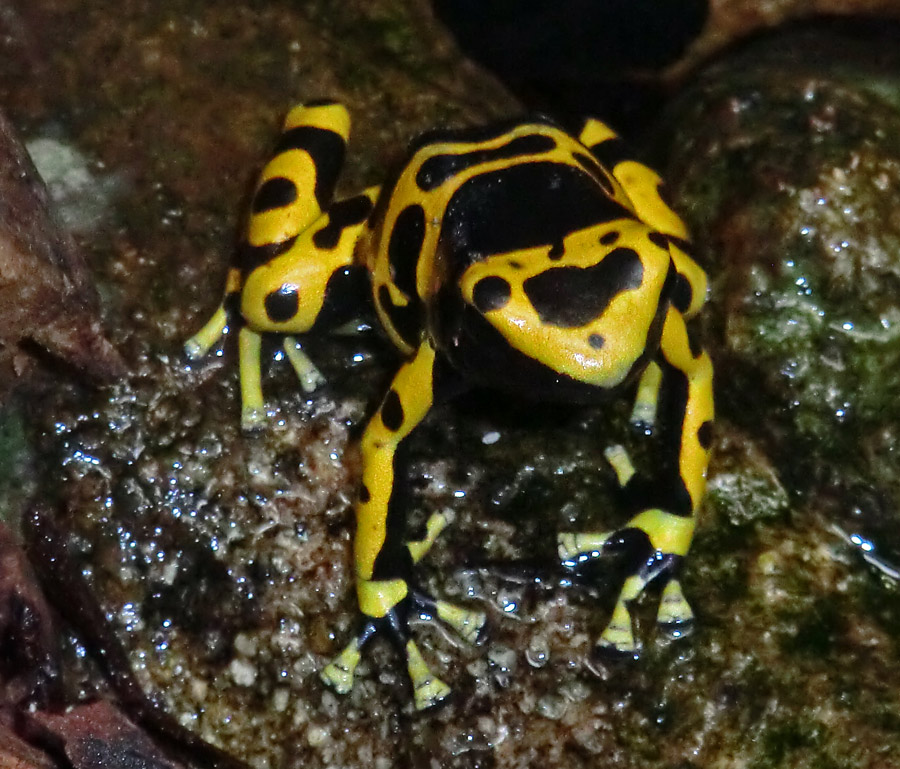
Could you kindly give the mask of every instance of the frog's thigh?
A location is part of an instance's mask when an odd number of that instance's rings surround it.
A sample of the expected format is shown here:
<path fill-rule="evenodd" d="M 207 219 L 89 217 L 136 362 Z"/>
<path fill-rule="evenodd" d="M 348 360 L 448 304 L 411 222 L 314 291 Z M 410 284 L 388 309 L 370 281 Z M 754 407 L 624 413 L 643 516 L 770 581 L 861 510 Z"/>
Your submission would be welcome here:
<path fill-rule="evenodd" d="M 641 530 L 659 557 L 640 563 L 623 584 L 609 623 L 599 639 L 600 646 L 623 653 L 633 653 L 636 648 L 629 606 L 655 578 L 665 575 L 669 581 L 664 591 L 658 615 L 658 623 L 680 632 L 691 623 L 692 613 L 674 573 L 681 558 L 688 552 L 693 536 L 697 510 L 704 494 L 713 420 L 712 369 L 708 354 L 692 345 L 683 317 L 675 307 L 667 309 L 658 358 L 663 375 L 663 394 L 669 403 L 672 422 L 664 426 L 677 453 L 677 477 L 671 485 L 674 496 L 665 509 L 651 508 L 640 511 L 627 522 L 623 528 Z M 564 561 L 573 565 L 601 554 L 608 544 L 621 530 L 609 532 L 562 533 L 559 538 L 559 554 Z M 633 473 L 629 461 L 612 450 L 606 454 L 622 484 L 627 483 Z"/>
<path fill-rule="evenodd" d="M 686 225 L 669 205 L 664 194 L 665 184 L 656 171 L 634 158 L 628 146 L 607 125 L 592 119 L 587 121 L 580 135 L 581 141 L 621 185 L 632 204 L 639 219 L 669 239 L 669 250 L 678 274 L 678 286 L 676 290 L 678 309 L 687 317 L 694 316 L 705 301 L 707 290 L 707 277 L 705 272 L 692 258 Z"/>
<path fill-rule="evenodd" d="M 602 165 L 615 177 L 632 203 L 639 218 L 644 222 L 661 233 L 681 241 L 686 241 L 688 234 L 685 224 L 667 203 L 662 193 L 663 181 L 657 172 L 643 163 L 635 159 L 630 147 L 607 125 L 596 119 L 588 119 L 580 132 L 579 139 Z M 689 280 L 693 277 L 692 260 L 684 253 L 684 259 L 691 262 L 682 270 L 680 264 L 676 264 L 681 274 L 686 274 Z"/>
<path fill-rule="evenodd" d="M 306 229 L 330 203 L 344 157 L 350 126 L 349 114 L 344 106 L 336 103 L 296 106 L 285 118 L 281 136 L 273 154 L 261 172 L 254 193 L 245 239 L 251 248 L 268 247 L 286 242 Z"/>

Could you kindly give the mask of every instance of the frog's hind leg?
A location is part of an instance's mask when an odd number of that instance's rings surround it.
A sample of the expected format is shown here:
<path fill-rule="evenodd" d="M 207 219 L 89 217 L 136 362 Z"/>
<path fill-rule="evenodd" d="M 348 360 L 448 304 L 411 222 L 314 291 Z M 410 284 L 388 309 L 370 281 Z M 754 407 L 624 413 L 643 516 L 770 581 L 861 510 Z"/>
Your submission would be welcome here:
<path fill-rule="evenodd" d="M 707 290 L 707 275 L 693 259 L 686 225 L 670 206 L 666 198 L 664 181 L 656 171 L 636 159 L 630 147 L 610 127 L 598 120 L 591 118 L 586 121 L 579 135 L 579 141 L 586 146 L 602 165 L 609 170 L 622 187 L 632 204 L 639 219 L 667 238 L 671 255 L 679 276 L 676 292 L 676 305 L 685 317 L 693 317 L 705 301 Z"/>
<path fill-rule="evenodd" d="M 635 158 L 630 146 L 610 127 L 597 119 L 590 118 L 584 124 L 579 134 L 579 141 L 589 149 L 591 153 L 615 178 L 623 188 L 634 206 L 639 219 L 661 233 L 674 238 L 687 239 L 688 231 L 682 220 L 669 206 L 662 191 L 663 183 L 658 173 Z"/>
<path fill-rule="evenodd" d="M 661 427 L 663 450 L 674 460 L 662 484 L 650 488 L 637 474 L 626 451 L 620 447 L 609 448 L 605 454 L 624 490 L 636 489 L 639 511 L 625 525 L 613 531 L 578 533 L 561 533 L 558 540 L 560 559 L 571 568 L 626 543 L 643 542 L 642 556 L 624 582 L 609 622 L 598 642 L 600 648 L 632 655 L 637 649 L 633 633 L 630 605 L 654 579 L 666 579 L 657 619 L 658 623 L 673 634 L 682 634 L 690 625 L 693 615 L 675 575 L 691 544 L 698 510 L 705 488 L 713 415 L 712 386 L 712 368 L 708 355 L 691 344 L 682 315 L 672 306 L 667 312 L 657 363 L 663 377 L 657 388 L 660 411 L 666 422 Z"/>

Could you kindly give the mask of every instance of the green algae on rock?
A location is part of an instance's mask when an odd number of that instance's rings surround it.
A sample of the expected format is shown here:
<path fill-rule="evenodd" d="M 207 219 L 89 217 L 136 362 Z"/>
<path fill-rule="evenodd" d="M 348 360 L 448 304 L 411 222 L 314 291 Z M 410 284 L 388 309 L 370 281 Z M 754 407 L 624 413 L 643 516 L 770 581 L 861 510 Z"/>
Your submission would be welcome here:
<path fill-rule="evenodd" d="M 685 210 L 712 277 L 713 308 L 708 327 L 718 346 L 717 395 L 720 411 L 758 436 L 775 454 L 786 479 L 801 488 L 829 473 L 830 464 L 844 480 L 881 483 L 900 499 L 898 451 L 900 412 L 900 203 L 900 112 L 879 92 L 884 93 L 891 52 L 884 52 L 881 64 L 865 64 L 864 41 L 829 29 L 783 36 L 754 45 L 705 72 L 671 107 L 658 146 L 671 148 L 666 165 L 674 196 Z M 890 34 L 885 32 L 879 43 L 888 50 Z"/>
<path fill-rule="evenodd" d="M 691 225 L 700 258 L 711 276 L 712 306 L 704 318 L 715 362 L 720 454 L 712 469 L 707 526 L 699 528 L 694 573 L 719 588 L 708 596 L 700 633 L 724 615 L 751 637 L 728 632 L 733 647 L 719 649 L 720 680 L 740 702 L 744 737 L 732 733 L 726 738 L 750 766 L 876 766 L 879 760 L 862 745 L 895 745 L 897 641 L 898 481 L 900 354 L 900 167 L 896 25 L 871 22 L 847 29 L 833 23 L 768 35 L 706 69 L 670 106 L 654 137 L 661 168 L 676 204 Z M 874 569 L 864 568 L 841 540 L 858 548 Z"/>

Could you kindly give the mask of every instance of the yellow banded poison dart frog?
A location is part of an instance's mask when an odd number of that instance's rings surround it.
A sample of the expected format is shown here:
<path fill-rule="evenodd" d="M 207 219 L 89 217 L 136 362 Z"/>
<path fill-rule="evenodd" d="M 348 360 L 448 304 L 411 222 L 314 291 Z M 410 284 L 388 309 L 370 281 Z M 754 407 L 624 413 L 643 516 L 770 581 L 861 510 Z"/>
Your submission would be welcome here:
<path fill-rule="evenodd" d="M 291 335 L 326 329 L 352 317 L 363 284 L 389 337 L 406 359 L 362 436 L 362 479 L 356 504 L 355 571 L 362 630 L 323 672 L 321 677 L 340 692 L 349 692 L 364 643 L 384 632 L 404 649 L 417 709 L 432 706 L 449 694 L 449 687 L 430 672 L 409 632 L 409 613 L 432 614 L 471 642 L 480 634 L 485 615 L 428 596 L 417 588 L 412 571 L 447 522 L 440 514 L 430 517 L 423 540 L 409 541 L 404 536 L 404 514 L 394 500 L 397 450 L 436 403 L 468 384 L 499 388 L 531 398 L 587 403 L 633 392 L 632 422 L 649 430 L 657 424 L 670 465 L 663 483 L 642 485 L 624 447 L 612 446 L 604 453 L 622 486 L 642 489 L 625 525 L 612 531 L 559 534 L 558 553 L 570 568 L 631 537 L 641 541 L 644 553 L 631 567 L 599 645 L 629 654 L 636 650 L 629 605 L 653 579 L 665 582 L 657 620 L 664 626 L 684 627 L 693 617 L 675 576 L 689 548 L 705 487 L 713 418 L 712 365 L 685 325 L 706 300 L 706 274 L 689 255 L 685 225 L 661 198 L 659 175 L 627 154 L 615 133 L 600 121 L 588 120 L 576 138 L 543 117 L 474 129 L 434 131 L 414 141 L 407 161 L 392 184 L 331 202 L 350 128 L 347 109 L 331 101 L 300 105 L 288 114 L 281 139 L 256 188 L 238 265 L 230 270 L 225 301 L 206 326 L 185 345 L 191 359 L 206 354 L 230 322 L 226 308 L 239 306 L 239 345 L 243 427 L 256 428 L 265 418 L 260 381 L 260 333 L 285 333 L 285 348 L 307 390 L 317 385 L 317 372 Z"/>

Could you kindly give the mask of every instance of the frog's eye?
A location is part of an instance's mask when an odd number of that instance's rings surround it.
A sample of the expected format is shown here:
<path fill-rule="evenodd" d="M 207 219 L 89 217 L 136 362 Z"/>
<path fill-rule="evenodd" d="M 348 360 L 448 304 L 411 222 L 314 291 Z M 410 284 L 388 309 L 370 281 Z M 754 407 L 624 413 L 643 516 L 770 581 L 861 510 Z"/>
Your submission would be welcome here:
<path fill-rule="evenodd" d="M 472 294 L 473 303 L 480 312 L 485 313 L 501 309 L 507 305 L 512 295 L 512 289 L 510 283 L 502 277 L 497 275 L 489 275 L 478 280 L 473 289 Z"/>

